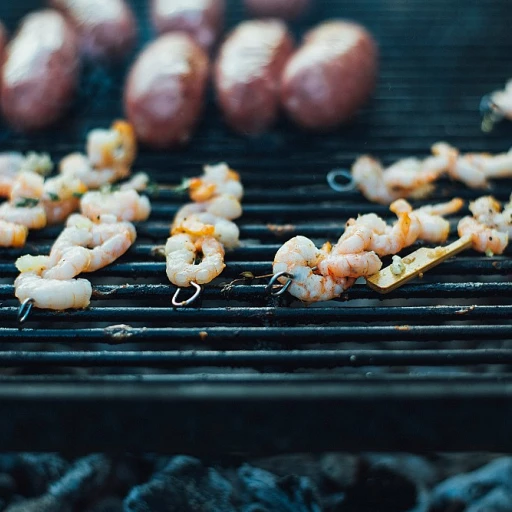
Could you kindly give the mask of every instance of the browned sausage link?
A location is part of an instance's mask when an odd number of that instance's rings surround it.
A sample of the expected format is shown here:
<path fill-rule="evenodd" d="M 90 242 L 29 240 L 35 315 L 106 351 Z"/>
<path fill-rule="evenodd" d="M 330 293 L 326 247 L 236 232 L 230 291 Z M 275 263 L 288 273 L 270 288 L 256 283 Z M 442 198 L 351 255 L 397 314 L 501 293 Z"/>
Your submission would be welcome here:
<path fill-rule="evenodd" d="M 48 9 L 31 13 L 23 19 L 17 33 L 7 47 L 5 61 L 1 75 L 1 103 L 3 114 L 13 127 L 24 130 L 43 128 L 53 123 L 63 114 L 71 102 L 77 86 L 79 66 L 78 44 L 73 30 L 62 15 L 55 10 Z"/>
<path fill-rule="evenodd" d="M 331 128 L 349 119 L 367 100 L 374 89 L 378 64 L 378 49 L 371 35 L 362 27 L 354 23 L 339 21 L 332 21 L 323 24 L 306 34 L 305 42 L 288 62 L 282 77 L 281 90 L 282 102 L 291 118 L 304 127 L 314 129 Z"/>
<path fill-rule="evenodd" d="M 289 20 L 297 18 L 305 13 L 311 4 L 311 0 L 245 0 L 246 9 L 254 16 L 261 17 L 275 17 Z"/>
<path fill-rule="evenodd" d="M 191 35 L 199 45 L 208 50 L 214 45 L 223 29 L 225 13 L 225 0 L 152 0 L 151 7 L 151 16 L 153 25 L 159 34 L 177 31 L 184 31 Z"/>
<path fill-rule="evenodd" d="M 0 20 L 0 59 L 2 58 L 4 51 L 8 41 L 8 36 L 7 31 L 3 23 Z"/>
<path fill-rule="evenodd" d="M 80 35 L 81 50 L 84 55 L 92 59 L 119 59 L 126 55 L 134 46 L 137 36 L 137 27 L 135 18 L 133 13 L 124 0 L 49 0 L 50 4 L 61 11 L 77 29 Z"/>
<path fill-rule="evenodd" d="M 277 20 L 251 21 L 242 23 L 234 30 L 223 44 L 216 63 L 214 75 L 217 101 L 228 124 L 237 131 L 249 134 L 257 134 L 269 127 L 276 119 L 279 109 L 279 85 L 282 72 L 287 60 L 293 51 L 293 41 L 284 23 Z"/>
<path fill-rule="evenodd" d="M 203 105 L 209 65 L 208 57 L 198 44 L 189 36 L 183 33 L 170 33 L 162 36 L 143 50 L 130 70 L 124 92 L 124 104 L 127 117 L 134 126 L 138 139 L 148 145 L 159 148 L 171 147 L 186 143 L 198 121 Z"/>

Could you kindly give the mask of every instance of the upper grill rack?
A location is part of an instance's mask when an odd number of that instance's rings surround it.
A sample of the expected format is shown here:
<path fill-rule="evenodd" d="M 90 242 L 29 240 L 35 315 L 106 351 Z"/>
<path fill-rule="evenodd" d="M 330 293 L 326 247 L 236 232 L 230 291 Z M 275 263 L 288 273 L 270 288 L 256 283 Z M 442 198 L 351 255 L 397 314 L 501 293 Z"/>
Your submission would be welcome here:
<path fill-rule="evenodd" d="M 337 301 L 305 307 L 285 296 L 277 300 L 264 294 L 265 280 L 225 287 L 245 270 L 258 276 L 271 273 L 271 261 L 280 244 L 299 233 L 321 243 L 338 238 L 348 217 L 371 211 L 388 216 L 387 208 L 365 202 L 357 192 L 336 193 L 327 188 L 326 173 L 333 168 L 347 168 L 359 154 L 369 152 L 389 163 L 410 154 L 427 155 L 430 144 L 444 139 L 465 151 L 505 151 L 512 139 L 512 125 L 502 124 L 490 135 L 481 134 L 478 107 L 481 95 L 504 85 L 512 41 L 507 0 L 457 2 L 453 0 L 412 1 L 366 0 L 357 3 L 321 0 L 307 24 L 338 15 L 362 22 L 376 34 L 381 48 L 381 75 L 375 99 L 353 123 L 329 135 L 304 134 L 284 120 L 260 139 L 243 139 L 226 130 L 211 100 L 191 147 L 174 153 L 141 152 L 135 168 L 148 171 L 157 182 L 174 184 L 201 171 L 201 165 L 224 160 L 241 172 L 246 191 L 241 229 L 243 246 L 227 255 L 227 267 L 221 279 L 207 286 L 197 307 L 174 310 L 169 302 L 174 290 L 165 277 L 164 262 L 153 255 L 152 248 L 165 242 L 173 215 L 186 198 L 163 192 L 152 199 L 154 212 L 149 222 L 138 226 L 138 244 L 117 263 L 92 276 L 95 293 L 89 310 L 59 313 L 34 310 L 23 330 L 16 324 L 17 301 L 13 299 L 14 259 L 25 252 L 46 253 L 60 228 L 50 228 L 30 235 L 26 250 L 0 250 L 0 414 L 10 422 L 0 422 L 0 449 L 90 450 L 121 449 L 202 452 L 262 452 L 298 450 L 348 449 L 453 450 L 510 448 L 512 361 L 512 264 L 509 254 L 487 259 L 470 251 L 430 271 L 426 276 L 384 297 L 358 283 Z M 72 116 L 55 129 L 33 136 L 14 134 L 4 127 L 0 132 L 3 149 L 49 151 L 55 159 L 83 148 L 86 132 L 121 115 L 120 94 L 125 70 L 86 69 L 81 94 Z M 443 180 L 432 201 L 454 197 L 475 198 L 479 194 Z M 28 8 L 40 6 L 36 1 L 0 7 L 0 14 L 11 27 Z M 146 41 L 150 36 L 144 2 L 133 1 Z M 506 180 L 490 190 L 500 199 L 507 199 L 512 183 Z M 241 1 L 230 4 L 230 27 L 242 18 Z"/>

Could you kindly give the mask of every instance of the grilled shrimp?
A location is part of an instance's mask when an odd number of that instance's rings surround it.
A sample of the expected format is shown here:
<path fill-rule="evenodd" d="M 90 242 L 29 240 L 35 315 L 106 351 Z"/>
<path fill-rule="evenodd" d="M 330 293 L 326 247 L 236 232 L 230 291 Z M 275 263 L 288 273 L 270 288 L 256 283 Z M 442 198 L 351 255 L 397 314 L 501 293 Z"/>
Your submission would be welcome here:
<path fill-rule="evenodd" d="M 85 308 L 90 304 L 90 300 L 92 293 L 92 287 L 90 282 L 84 279 L 72 279 L 68 280 L 46 279 L 36 272 L 23 272 L 16 279 L 14 284 L 15 288 L 15 295 L 21 302 L 31 298 L 34 302 L 34 307 L 45 309 L 58 310 Z"/>
<path fill-rule="evenodd" d="M 458 151 L 454 148 L 443 142 L 438 142 L 432 146 L 431 150 L 433 155 L 422 160 L 415 158 L 406 158 L 392 165 L 384 171 L 384 177 L 387 187 L 411 190 L 415 189 L 423 184 L 434 182 L 451 167 L 454 165 L 458 155 Z"/>
<path fill-rule="evenodd" d="M 121 184 L 119 188 L 120 191 L 129 190 L 134 190 L 139 192 L 143 191 L 147 189 L 150 182 L 150 178 L 146 173 L 140 172 L 133 176 L 127 181 Z"/>
<path fill-rule="evenodd" d="M 512 202 L 507 203 L 502 211 L 502 205 L 493 196 L 483 196 L 470 203 L 469 209 L 477 221 L 491 228 L 495 228 L 501 232 L 508 233 L 509 237 L 512 236 Z"/>
<path fill-rule="evenodd" d="M 438 143 L 431 147 L 433 155 L 423 160 L 415 158 L 407 158 L 399 161 L 384 170 L 378 161 L 368 156 L 364 156 L 357 159 L 352 168 L 352 174 L 355 185 L 359 188 L 365 197 L 371 201 L 384 204 L 388 204 L 397 199 L 407 197 L 413 197 L 418 198 L 427 196 L 433 189 L 433 183 L 454 164 L 457 157 L 457 151 L 444 143 Z"/>
<path fill-rule="evenodd" d="M 334 251 L 324 259 L 318 263 L 318 269 L 322 275 L 328 275 L 337 278 L 349 277 L 354 278 L 371 276 L 379 271 L 382 266 L 382 262 L 376 253 L 372 251 L 368 251 L 349 254 L 339 254 Z"/>
<path fill-rule="evenodd" d="M 0 197 L 9 197 L 11 192 L 12 185 L 18 174 L 24 160 L 24 156 L 20 153 L 16 152 L 4 152 L 0 154 Z"/>
<path fill-rule="evenodd" d="M 498 110 L 500 114 L 509 119 L 512 119 L 512 80 L 509 80 L 506 84 L 504 90 L 496 91 L 490 94 L 490 100 Z"/>
<path fill-rule="evenodd" d="M 17 152 L 0 153 L 0 197 L 10 197 L 12 193 L 12 188 L 21 173 L 35 173 L 41 176 L 45 176 L 51 172 L 53 168 L 53 164 L 49 155 L 45 153 L 41 154 L 30 152 L 25 156 Z"/>
<path fill-rule="evenodd" d="M 381 218 L 374 214 L 368 214 L 360 216 L 356 219 L 350 219 L 347 223 L 347 228 L 339 240 L 334 249 L 338 254 L 348 254 L 366 251 L 373 251 L 379 256 L 383 256 L 400 252 L 406 245 L 411 224 L 411 220 L 407 212 L 398 213 L 398 220 L 391 226 L 387 225 Z"/>
<path fill-rule="evenodd" d="M 472 245 L 474 250 L 485 253 L 489 255 L 498 254 L 502 254 L 508 244 L 508 233 L 504 233 L 496 229 L 492 228 L 472 217 L 466 216 L 459 221 L 458 228 L 458 232 L 459 236 L 471 235 L 472 241 Z"/>
<path fill-rule="evenodd" d="M 10 199 L 11 203 L 15 203 L 19 201 L 30 200 L 39 200 L 43 194 L 44 182 L 44 178 L 38 174 L 30 171 L 24 171 L 19 173 L 13 181 L 10 193 Z"/>
<path fill-rule="evenodd" d="M 351 278 L 335 278 L 330 275 L 321 275 L 316 269 L 321 261 L 326 258 L 327 254 L 317 248 L 311 240 L 302 236 L 297 236 L 285 243 L 276 253 L 273 264 L 274 275 L 283 272 L 293 274 L 292 283 L 288 289 L 289 293 L 300 300 L 307 302 L 327 301 L 339 296 L 356 281 Z M 285 277 L 280 277 L 279 281 L 284 285 L 289 279 Z"/>
<path fill-rule="evenodd" d="M 131 246 L 135 240 L 136 236 L 135 228 L 129 222 L 118 222 L 114 216 L 102 215 L 96 224 L 82 215 L 74 214 L 69 217 L 66 227 L 59 236 L 52 247 L 50 254 L 49 268 L 64 268 L 63 272 L 76 271 L 76 275 L 82 272 L 93 272 L 110 264 L 124 254 Z M 84 257 L 85 251 L 76 251 L 77 246 L 88 252 L 89 258 Z M 77 259 L 70 260 L 70 255 Z"/>
<path fill-rule="evenodd" d="M 54 266 L 42 272 L 42 278 L 49 279 L 68 280 L 73 278 L 89 268 L 91 261 L 91 255 L 89 250 L 83 247 L 76 246 L 70 248 L 64 252 Z"/>
<path fill-rule="evenodd" d="M 133 189 L 110 192 L 91 191 L 86 193 L 82 198 L 80 204 L 82 214 L 94 221 L 104 214 L 109 214 L 113 215 L 119 220 L 139 222 L 147 220 L 151 212 L 151 206 L 149 200 L 146 196 L 141 196 Z"/>
<path fill-rule="evenodd" d="M 131 124 L 122 120 L 118 120 L 113 123 L 110 129 L 94 129 L 88 134 L 87 143 L 87 155 L 90 163 L 95 169 L 114 168 L 123 168 L 126 174 L 129 174 L 130 169 L 136 155 L 137 150 L 135 133 Z"/>
<path fill-rule="evenodd" d="M 455 213 L 461 209 L 463 205 L 463 200 L 456 198 L 448 202 L 424 206 L 418 209 L 414 210 L 410 204 L 404 199 L 397 200 L 390 205 L 390 210 L 397 214 L 407 212 L 411 220 L 406 246 L 412 245 L 417 239 L 432 243 L 441 243 L 445 242 L 449 235 L 450 225 L 448 221 L 441 216 Z"/>
<path fill-rule="evenodd" d="M 458 158 L 456 166 L 450 174 L 451 178 L 461 181 L 471 188 L 489 188 L 488 180 L 495 178 L 505 178 L 512 177 L 512 148 L 509 152 L 495 155 L 484 153 L 468 153 Z"/>
<path fill-rule="evenodd" d="M 189 191 L 190 197 L 193 201 L 200 202 L 206 201 L 218 195 L 225 194 L 232 196 L 240 201 L 243 196 L 243 187 L 241 183 L 239 174 L 229 168 L 227 164 L 222 163 L 212 166 L 206 165 L 204 168 L 204 175 L 198 178 L 194 178 L 189 181 Z"/>
<path fill-rule="evenodd" d="M 88 189 L 96 189 L 127 177 L 129 173 L 129 168 L 121 167 L 116 168 L 112 167 L 108 168 L 98 169 L 93 168 L 86 156 L 80 153 L 72 153 L 61 160 L 60 165 L 60 173 L 69 178 L 76 178 L 83 182 Z"/>
<path fill-rule="evenodd" d="M 40 204 L 30 207 L 26 207 L 16 206 L 10 203 L 4 203 L 0 205 L 0 220 L 25 226 L 29 229 L 41 229 L 45 227 L 47 222 L 45 210 Z"/>
<path fill-rule="evenodd" d="M 166 259 L 166 270 L 169 280 L 178 287 L 190 287 L 192 282 L 199 284 L 205 284 L 210 282 L 222 272 L 225 267 L 224 260 L 224 250 L 221 244 L 213 237 L 203 237 L 195 240 L 190 236 L 186 234 L 177 234 L 168 239 L 165 247 Z M 202 254 L 202 259 L 200 263 L 195 263 L 198 254 Z"/>
<path fill-rule="evenodd" d="M 71 213 L 77 210 L 80 202 L 79 198 L 88 190 L 83 182 L 77 178 L 72 177 L 65 175 L 61 175 L 46 180 L 44 184 L 44 188 L 41 202 L 45 210 L 48 224 L 51 224 L 63 222 Z"/>
<path fill-rule="evenodd" d="M 25 245 L 26 239 L 28 235 L 28 231 L 27 227 L 16 223 L 8 222 L 4 220 L 0 220 L 0 247 L 21 247 Z"/>
<path fill-rule="evenodd" d="M 237 225 L 229 219 L 233 219 L 238 217 L 243 213 L 239 201 L 232 196 L 222 195 L 208 201 L 197 203 L 189 203 L 180 208 L 177 213 L 171 229 L 171 234 L 185 233 L 195 237 L 208 236 L 213 236 L 227 248 L 233 248 L 239 245 L 239 229 Z"/>
<path fill-rule="evenodd" d="M 171 230 L 171 235 L 182 233 L 187 234 L 195 238 L 206 237 L 213 237 L 229 249 L 239 246 L 239 237 L 240 233 L 237 225 L 231 221 L 218 217 L 208 213 L 204 212 L 205 213 L 193 214 L 189 216 L 179 224 L 175 223 Z"/>
<path fill-rule="evenodd" d="M 91 261 L 86 272 L 93 272 L 110 264 L 116 260 L 126 252 L 136 240 L 136 231 L 133 225 L 128 222 L 117 222 L 116 218 L 112 216 L 102 215 L 98 224 L 94 224 L 91 230 L 93 248 L 91 251 Z"/>
<path fill-rule="evenodd" d="M 191 203 L 185 205 L 179 209 L 175 216 L 174 225 L 178 225 L 189 218 L 192 215 L 203 213 L 208 213 L 218 217 L 230 220 L 236 219 L 242 215 L 242 210 L 240 202 L 233 196 L 223 194 L 208 201 Z"/>

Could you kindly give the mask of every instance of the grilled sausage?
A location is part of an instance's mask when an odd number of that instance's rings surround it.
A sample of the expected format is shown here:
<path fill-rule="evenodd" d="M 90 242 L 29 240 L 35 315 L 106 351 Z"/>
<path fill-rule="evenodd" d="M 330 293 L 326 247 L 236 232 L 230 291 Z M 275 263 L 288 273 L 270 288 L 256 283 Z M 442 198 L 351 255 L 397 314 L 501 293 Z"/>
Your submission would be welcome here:
<path fill-rule="evenodd" d="M 306 12 L 311 3 L 311 0 L 245 0 L 245 8 L 253 15 L 259 17 L 275 17 L 290 20 L 297 18 Z"/>
<path fill-rule="evenodd" d="M 92 59 L 119 59 L 126 55 L 134 46 L 137 36 L 137 27 L 134 15 L 124 0 L 49 0 L 51 6 L 61 11 L 76 28 L 79 34 L 82 54 Z"/>
<path fill-rule="evenodd" d="M 276 20 L 244 22 L 234 29 L 221 48 L 215 68 L 214 80 L 218 103 L 228 124 L 237 131 L 249 134 L 256 134 L 262 132 L 274 122 L 279 110 L 279 84 L 282 71 L 293 50 L 293 40 L 283 22 Z"/>
<path fill-rule="evenodd" d="M 79 66 L 79 58 L 78 43 L 74 31 L 62 15 L 55 10 L 47 9 L 27 15 L 22 21 L 19 29 L 6 49 L 5 61 L 1 74 L 0 94 L 2 111 L 7 120 L 14 128 L 24 130 L 39 129 L 50 125 L 62 115 L 71 102 L 77 86 Z"/>
<path fill-rule="evenodd" d="M 0 60 L 3 55 L 5 47 L 7 44 L 8 40 L 8 36 L 7 31 L 5 27 L 1 21 L 0 22 Z"/>
<path fill-rule="evenodd" d="M 281 100 L 290 117 L 303 127 L 311 129 L 324 129 L 331 128 L 352 117 L 366 101 L 374 89 L 378 64 L 378 49 L 371 35 L 362 27 L 354 23 L 339 21 L 331 21 L 323 24 L 306 34 L 304 43 L 288 62 L 282 77 L 281 88 Z"/>
<path fill-rule="evenodd" d="M 195 40 L 200 45 L 207 50 L 211 48 L 217 40 L 224 26 L 225 6 L 225 0 L 152 0 L 151 7 L 151 16 L 153 24 L 159 34 L 176 31 L 183 31 L 189 33 Z"/>
<path fill-rule="evenodd" d="M 138 139 L 142 142 L 157 148 L 171 147 L 182 144 L 188 141 L 201 113 L 208 74 L 209 63 L 207 55 L 191 37 L 184 33 L 170 33 L 162 36 L 143 50 L 130 70 L 124 92 L 124 100 L 126 115 L 134 126 Z"/>

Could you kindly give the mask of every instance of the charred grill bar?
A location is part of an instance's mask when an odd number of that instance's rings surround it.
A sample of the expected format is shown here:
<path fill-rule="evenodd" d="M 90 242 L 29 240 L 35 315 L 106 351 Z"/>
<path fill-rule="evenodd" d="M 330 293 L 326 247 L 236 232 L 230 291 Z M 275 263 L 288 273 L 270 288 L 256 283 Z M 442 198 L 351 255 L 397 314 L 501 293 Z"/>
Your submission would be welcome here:
<path fill-rule="evenodd" d="M 154 212 L 149 222 L 138 227 L 139 242 L 121 261 L 92 276 L 95 293 L 89 310 L 58 314 L 34 310 L 22 330 L 16 322 L 17 304 L 13 297 L 14 260 L 26 250 L 0 250 L 0 450 L 91 451 L 129 450 L 207 454 L 339 450 L 512 450 L 512 293 L 510 249 L 503 257 L 486 258 L 470 251 L 432 270 L 424 277 L 384 297 L 359 284 L 338 301 L 305 308 L 285 296 L 275 300 L 264 293 L 266 280 L 243 281 L 225 288 L 245 270 L 257 276 L 271 273 L 271 261 L 280 244 L 298 233 L 320 242 L 338 237 L 348 217 L 370 211 L 385 214 L 385 208 L 367 203 L 356 191 L 339 194 L 327 188 L 326 173 L 334 168 L 347 168 L 360 153 L 370 152 L 387 163 L 408 155 L 425 156 L 433 142 L 444 139 L 465 151 L 504 152 L 512 139 L 512 124 L 500 124 L 491 135 L 481 134 L 478 107 L 481 96 L 503 85 L 507 78 L 512 36 L 509 29 L 510 8 L 506 0 L 425 1 L 366 0 L 356 3 L 328 0 L 319 3 L 308 24 L 339 15 L 363 23 L 377 36 L 381 50 L 381 73 L 376 98 L 354 123 L 330 135 L 306 135 L 284 121 L 260 139 L 243 139 L 227 131 L 212 100 L 190 148 L 172 153 L 141 152 L 137 165 L 159 183 L 179 183 L 183 177 L 197 175 L 203 164 L 224 160 L 241 172 L 246 190 L 241 230 L 244 246 L 226 256 L 227 268 L 220 281 L 206 287 L 198 307 L 174 310 L 169 302 L 175 288 L 167 282 L 163 263 L 151 250 L 164 242 L 175 211 L 186 199 L 163 192 L 153 198 Z M 121 114 L 120 88 L 125 70 L 87 69 L 74 113 L 62 126 L 32 137 L 0 131 L 4 149 L 48 151 L 55 160 L 82 147 L 88 129 L 107 125 Z M 31 233 L 26 252 L 46 253 L 60 227 Z M 475 197 L 479 194 L 444 180 L 432 200 Z M 11 28 L 35 1 L 0 7 L 0 15 Z M 508 198 L 512 182 L 496 183 L 492 191 L 499 200 Z M 133 5 L 148 40 L 148 14 L 137 0 Z M 229 26 L 242 19 L 241 2 L 230 2 Z"/>

